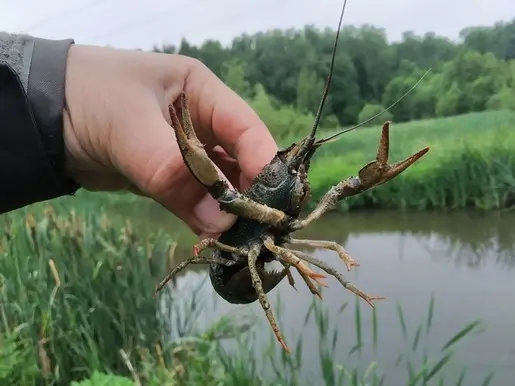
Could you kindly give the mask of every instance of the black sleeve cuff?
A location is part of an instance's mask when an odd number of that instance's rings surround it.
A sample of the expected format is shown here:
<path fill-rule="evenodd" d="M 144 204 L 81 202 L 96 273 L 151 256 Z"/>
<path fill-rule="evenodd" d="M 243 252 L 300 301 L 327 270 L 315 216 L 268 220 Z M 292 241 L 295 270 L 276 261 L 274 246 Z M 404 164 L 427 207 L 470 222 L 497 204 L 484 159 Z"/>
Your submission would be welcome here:
<path fill-rule="evenodd" d="M 33 46 L 32 53 L 25 51 L 24 56 L 30 56 L 30 67 L 26 91 L 18 73 L 8 62 L 0 61 L 0 213 L 16 209 L 29 204 L 73 193 L 80 187 L 66 175 L 65 168 L 66 162 L 63 135 L 63 111 L 65 99 L 65 75 L 68 50 L 73 40 L 58 41 L 34 39 L 27 47 Z"/>

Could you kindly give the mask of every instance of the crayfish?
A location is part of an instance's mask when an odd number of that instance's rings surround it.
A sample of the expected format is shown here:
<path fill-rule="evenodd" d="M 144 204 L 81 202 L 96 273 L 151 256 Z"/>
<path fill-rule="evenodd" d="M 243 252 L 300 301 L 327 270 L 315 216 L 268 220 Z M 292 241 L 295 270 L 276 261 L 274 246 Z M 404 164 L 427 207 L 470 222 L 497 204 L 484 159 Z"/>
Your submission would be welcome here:
<path fill-rule="evenodd" d="M 221 210 L 237 215 L 237 219 L 233 226 L 217 239 L 204 239 L 194 246 L 194 256 L 176 266 L 157 287 L 155 293 L 159 292 L 169 280 L 190 264 L 209 264 L 209 276 L 214 289 L 223 298 L 232 304 L 247 304 L 259 300 L 274 333 L 281 346 L 289 352 L 287 345 L 283 339 L 266 295 L 286 277 L 293 287 L 294 281 L 290 271 L 291 265 L 295 268 L 313 295 L 321 296 L 314 283 L 325 285 L 319 279 L 327 277 L 311 270 L 306 263 L 316 266 L 335 278 L 347 289 L 363 299 L 373 307 L 372 301 L 385 298 L 367 295 L 344 278 L 342 274 L 321 260 L 286 246 L 307 246 L 335 251 L 349 270 L 360 264 L 337 242 L 292 238 L 292 233 L 306 227 L 334 208 L 340 200 L 363 192 L 393 179 L 427 153 L 429 148 L 424 148 L 406 159 L 393 164 L 388 164 L 389 148 L 389 122 L 384 123 L 376 158 L 364 166 L 357 174 L 344 180 L 331 188 L 321 199 L 314 209 L 303 220 L 299 217 L 310 198 L 310 186 L 307 179 L 311 159 L 319 147 L 355 127 L 341 131 L 326 138 L 316 140 L 316 133 L 322 110 L 329 89 L 339 35 L 345 7 L 344 3 L 334 45 L 329 74 L 313 127 L 309 135 L 300 141 L 278 151 L 273 159 L 265 166 L 246 191 L 240 193 L 220 177 L 215 166 L 197 137 L 189 114 L 187 97 L 183 92 L 176 103 L 169 106 L 171 121 L 183 159 L 191 173 L 219 203 Z M 265 264 L 277 260 L 284 267 L 277 271 L 266 271 Z M 203 257 L 198 255 L 207 248 L 212 249 L 211 255 Z"/>

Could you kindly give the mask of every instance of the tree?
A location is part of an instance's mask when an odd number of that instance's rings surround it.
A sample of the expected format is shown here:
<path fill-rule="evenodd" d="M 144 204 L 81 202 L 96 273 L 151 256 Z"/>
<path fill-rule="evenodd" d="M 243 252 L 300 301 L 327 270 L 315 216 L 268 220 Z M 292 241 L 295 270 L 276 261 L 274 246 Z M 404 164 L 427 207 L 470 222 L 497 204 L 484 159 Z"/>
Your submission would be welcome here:
<path fill-rule="evenodd" d="M 360 123 L 364 122 L 373 117 L 375 118 L 370 121 L 367 125 L 369 126 L 374 125 L 379 125 L 385 122 L 393 119 L 393 116 L 390 111 L 385 111 L 385 107 L 381 105 L 369 103 L 370 104 L 365 104 L 358 116 L 358 122 Z M 375 117 L 378 114 L 382 115 Z"/>
<path fill-rule="evenodd" d="M 499 91 L 499 92 L 491 96 L 486 105 L 487 109 L 492 110 L 502 110 L 509 109 L 515 111 L 515 89 L 506 85 Z"/>
<path fill-rule="evenodd" d="M 438 99 L 435 110 L 437 116 L 442 116 L 442 117 L 455 115 L 463 113 L 466 111 L 464 100 L 464 95 L 457 82 L 453 82 L 450 88 Z"/>
<path fill-rule="evenodd" d="M 413 114 L 413 103 L 412 94 L 405 97 L 399 101 L 400 98 L 415 85 L 418 79 L 410 76 L 409 77 L 403 76 L 397 76 L 390 81 L 386 87 L 382 99 L 383 105 L 388 106 L 392 105 L 395 101 L 399 102 L 393 106 L 390 111 L 396 121 L 406 121 L 411 119 Z"/>
<path fill-rule="evenodd" d="M 415 35 L 411 30 L 403 34 L 402 41 L 391 45 L 399 61 L 408 61 L 421 68 L 425 69 L 436 66 L 440 63 L 450 60 L 456 55 L 457 49 L 457 45 L 447 38 L 437 36 L 433 33 L 427 33 L 422 37 Z"/>
<path fill-rule="evenodd" d="M 388 106 L 412 87 L 429 67 L 433 71 L 406 97 L 390 110 L 394 120 L 402 121 L 478 111 L 511 105 L 511 93 L 515 88 L 515 19 L 510 22 L 497 23 L 489 27 L 472 27 L 461 31 L 462 42 L 453 42 L 446 38 L 430 33 L 418 36 L 408 30 L 400 42 L 388 43 L 384 30 L 369 25 L 344 27 L 340 35 L 340 45 L 335 57 L 335 63 L 330 90 L 322 113 L 321 128 L 355 124 L 372 105 Z M 166 45 L 153 51 L 191 56 L 202 61 L 238 93 L 248 100 L 257 102 L 266 97 L 275 115 L 274 119 L 282 131 L 291 132 L 295 127 L 304 132 L 308 119 L 316 114 L 329 71 L 336 30 L 330 28 L 320 29 L 313 26 L 306 26 L 300 29 L 273 30 L 237 36 L 227 47 L 212 39 L 196 46 L 183 39 L 178 46 Z M 279 110 L 282 118 L 276 118 Z"/>
<path fill-rule="evenodd" d="M 228 61 L 223 64 L 223 70 L 221 76 L 225 83 L 230 87 L 237 93 L 244 98 L 248 98 L 252 96 L 252 87 L 246 78 L 246 64 L 239 59 L 233 59 Z"/>
<path fill-rule="evenodd" d="M 321 97 L 324 86 L 324 82 L 318 78 L 315 69 L 308 63 L 302 68 L 298 77 L 296 106 L 300 111 L 307 112 L 312 112 L 317 110 Z M 327 108 L 325 112 L 327 115 Z"/>
<path fill-rule="evenodd" d="M 490 52 L 500 59 L 507 60 L 515 59 L 515 18 L 510 22 L 499 22 L 490 27 L 470 27 L 463 29 L 460 33 L 460 37 L 464 40 L 463 45 L 468 49 L 484 53 Z"/>
<path fill-rule="evenodd" d="M 460 98 L 461 100 L 459 107 L 456 113 L 461 113 L 471 111 L 480 111 L 485 109 L 486 103 L 490 97 L 498 91 L 506 82 L 509 75 L 509 69 L 506 62 L 497 58 L 491 53 L 482 54 L 476 51 L 462 50 L 458 56 L 444 65 L 442 70 L 441 89 L 448 90 L 455 83 L 462 94 Z"/>

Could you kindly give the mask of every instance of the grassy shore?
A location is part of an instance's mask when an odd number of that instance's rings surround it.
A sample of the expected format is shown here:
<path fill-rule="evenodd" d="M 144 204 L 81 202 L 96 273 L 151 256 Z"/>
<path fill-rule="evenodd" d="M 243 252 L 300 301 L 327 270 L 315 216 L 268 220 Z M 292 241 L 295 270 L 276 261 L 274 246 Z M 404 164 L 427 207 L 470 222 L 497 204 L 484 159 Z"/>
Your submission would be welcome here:
<path fill-rule="evenodd" d="M 496 111 L 470 114 L 442 119 L 433 119 L 390 125 L 390 161 L 394 162 L 402 159 L 429 145 L 431 151 L 407 171 L 384 185 L 358 196 L 350 198 L 341 203 L 339 210 L 360 209 L 403 209 L 426 210 L 433 209 L 446 210 L 470 208 L 485 210 L 507 208 L 515 205 L 515 111 Z M 364 165 L 375 158 L 381 131 L 379 127 L 357 129 L 342 136 L 340 140 L 321 148 L 314 161 L 309 177 L 313 190 L 314 201 L 319 198 L 338 181 L 355 174 Z"/>

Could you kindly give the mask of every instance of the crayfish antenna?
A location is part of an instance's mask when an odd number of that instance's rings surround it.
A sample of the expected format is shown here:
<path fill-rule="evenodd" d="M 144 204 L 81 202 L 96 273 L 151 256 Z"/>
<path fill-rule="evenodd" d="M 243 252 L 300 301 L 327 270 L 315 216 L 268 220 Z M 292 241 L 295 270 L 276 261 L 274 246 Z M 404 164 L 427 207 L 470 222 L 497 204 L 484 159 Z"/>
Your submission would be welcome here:
<path fill-rule="evenodd" d="M 307 138 L 303 140 L 298 149 L 296 159 L 299 163 L 303 161 L 306 155 L 312 150 L 315 140 L 315 136 L 318 128 L 322 113 L 331 83 L 335 60 L 343 18 L 344 17 L 347 0 L 345 0 L 342 7 L 339 21 L 333 48 L 329 72 L 323 92 L 311 131 Z"/>
<path fill-rule="evenodd" d="M 346 6 L 347 0 L 345 0 L 341 12 L 339 22 L 333 47 L 331 60 L 329 72 L 324 90 L 322 96 L 315 118 L 313 125 L 312 130 L 309 136 L 310 139 L 314 140 L 318 126 L 320 121 L 323 108 L 325 104 L 331 83 L 335 60 L 339 39 L 340 32 Z"/>

